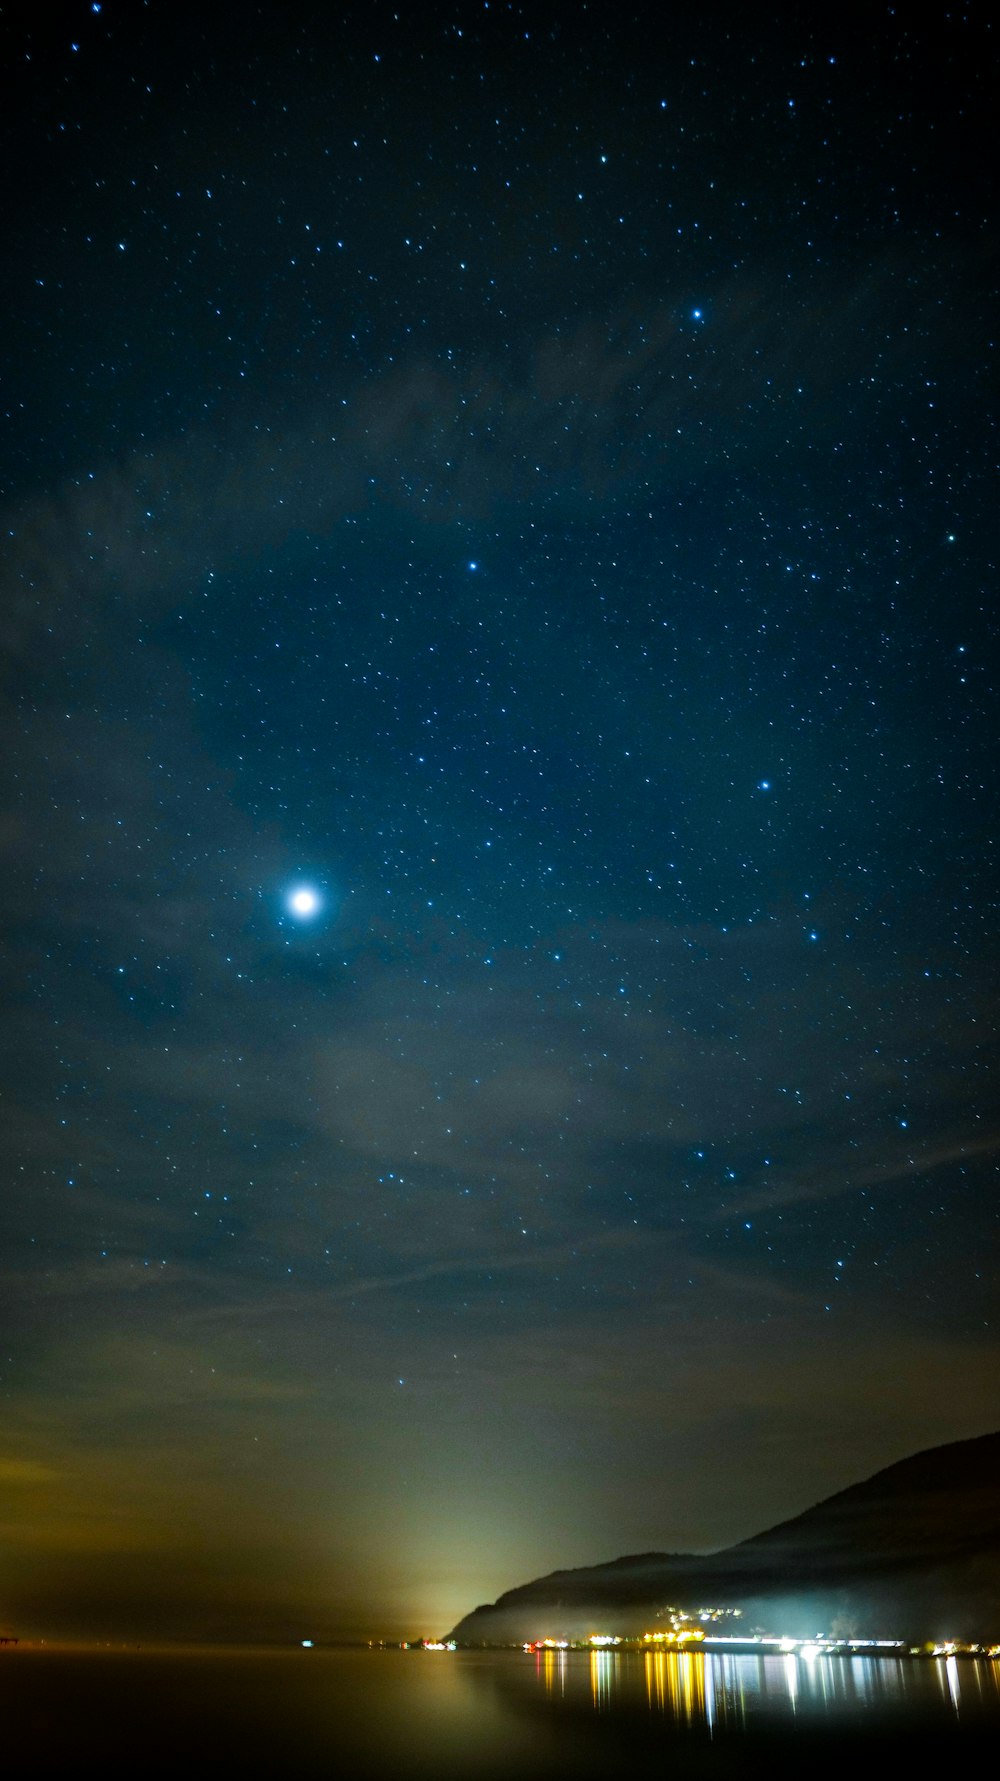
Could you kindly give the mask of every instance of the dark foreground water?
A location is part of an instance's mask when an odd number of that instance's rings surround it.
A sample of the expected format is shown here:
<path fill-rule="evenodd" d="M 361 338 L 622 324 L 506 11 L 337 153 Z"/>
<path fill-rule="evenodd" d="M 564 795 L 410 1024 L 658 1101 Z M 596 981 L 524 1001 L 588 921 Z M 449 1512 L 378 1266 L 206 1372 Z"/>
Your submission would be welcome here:
<path fill-rule="evenodd" d="M 973 1774 L 1000 1752 L 1000 1663 L 991 1661 L 856 1659 L 645 1654 L 299 1651 L 256 1653 L 65 1652 L 21 1649 L 0 1651 L 0 1729 L 6 1773 L 189 1778 L 217 1773 L 237 1777 L 393 1777 L 447 1781 L 551 1781 L 645 1774 L 660 1777 L 876 1775 L 920 1757 L 949 1775 Z"/>

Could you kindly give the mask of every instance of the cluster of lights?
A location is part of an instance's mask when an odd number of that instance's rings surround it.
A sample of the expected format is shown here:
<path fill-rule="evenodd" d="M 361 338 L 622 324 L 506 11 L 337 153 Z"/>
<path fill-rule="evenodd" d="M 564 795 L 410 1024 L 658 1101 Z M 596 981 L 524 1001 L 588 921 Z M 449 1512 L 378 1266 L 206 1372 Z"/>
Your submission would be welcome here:
<path fill-rule="evenodd" d="M 910 1646 L 903 1640 L 868 1637 L 835 1638 L 820 1633 L 804 1639 L 787 1635 L 753 1633 L 721 1634 L 709 1626 L 692 1624 L 685 1616 L 673 1613 L 671 1627 L 645 1632 L 639 1637 L 594 1633 L 581 1640 L 547 1637 L 524 1642 L 523 1651 L 531 1653 L 577 1649 L 605 1650 L 622 1646 L 659 1647 L 682 1647 L 707 1640 L 711 1646 L 754 1646 L 810 1661 L 818 1657 L 840 1653 L 867 1654 L 878 1652 L 945 1657 L 960 1655 L 982 1655 L 993 1658 L 1000 1657 L 1000 1645 L 980 1645 L 948 1640 L 918 1648 Z M 740 1610 L 709 1609 L 701 1611 L 699 1620 L 708 1623 L 740 1617 Z M 454 1649 L 453 1645 L 426 1645 L 428 1649 Z"/>
<path fill-rule="evenodd" d="M 622 1646 L 643 1649 L 682 1648 L 708 1640 L 708 1647 L 755 1647 L 810 1662 L 822 1656 L 884 1654 L 951 1658 L 958 1655 L 1000 1658 L 1000 1644 L 974 1644 L 948 1639 L 913 1647 L 906 1640 L 866 1637 L 838 1638 L 821 1632 L 806 1638 L 757 1632 L 720 1633 L 714 1623 L 742 1619 L 741 1609 L 713 1607 L 698 1610 L 696 1625 L 693 1613 L 675 1608 L 662 1610 L 671 1623 L 638 1636 L 595 1633 L 579 1639 L 545 1637 L 523 1643 L 523 1650 L 528 1653 L 574 1649 L 602 1651 Z"/>
<path fill-rule="evenodd" d="M 926 1648 L 927 1654 L 933 1657 L 953 1657 L 957 1655 L 974 1656 L 983 1656 L 993 1659 L 1000 1657 L 1000 1644 L 984 1645 L 953 1640 L 946 1640 Z"/>

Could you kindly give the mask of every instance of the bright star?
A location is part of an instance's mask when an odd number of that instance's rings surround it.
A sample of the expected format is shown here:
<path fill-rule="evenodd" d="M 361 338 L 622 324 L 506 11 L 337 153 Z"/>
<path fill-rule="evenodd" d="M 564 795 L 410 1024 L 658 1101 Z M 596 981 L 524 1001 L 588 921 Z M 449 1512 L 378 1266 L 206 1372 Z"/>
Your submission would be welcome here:
<path fill-rule="evenodd" d="M 320 910 L 321 900 L 318 893 L 310 886 L 300 886 L 288 894 L 287 901 L 287 907 L 292 914 L 301 919 L 307 919 L 313 916 Z"/>

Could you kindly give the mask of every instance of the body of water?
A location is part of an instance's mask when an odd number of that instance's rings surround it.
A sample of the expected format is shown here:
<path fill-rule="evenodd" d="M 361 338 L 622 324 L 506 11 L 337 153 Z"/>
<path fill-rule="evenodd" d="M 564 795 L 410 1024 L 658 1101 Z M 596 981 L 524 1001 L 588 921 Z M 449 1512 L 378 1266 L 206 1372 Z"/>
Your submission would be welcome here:
<path fill-rule="evenodd" d="M 230 1773 L 238 1777 L 436 1777 L 438 1781 L 552 1781 L 632 1774 L 683 1777 L 831 1774 L 851 1765 L 873 1773 L 887 1762 L 919 1756 L 949 1766 L 980 1762 L 1000 1747 L 1000 1662 L 986 1661 L 587 1652 L 424 1652 L 333 1650 L 250 1652 L 59 1651 L 21 1648 L 0 1653 L 0 1709 L 6 1767 L 31 1773 L 95 1766 L 102 1777 Z"/>

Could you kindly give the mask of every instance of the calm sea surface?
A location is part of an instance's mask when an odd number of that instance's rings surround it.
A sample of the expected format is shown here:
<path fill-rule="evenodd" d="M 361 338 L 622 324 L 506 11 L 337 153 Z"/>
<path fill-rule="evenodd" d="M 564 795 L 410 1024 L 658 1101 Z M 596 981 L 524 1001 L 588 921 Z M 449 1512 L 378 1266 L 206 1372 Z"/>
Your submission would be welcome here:
<path fill-rule="evenodd" d="M 0 1720 L 6 1773 L 97 1772 L 103 1777 L 220 1774 L 281 1777 L 435 1777 L 440 1781 L 494 1777 L 509 1781 L 647 1774 L 665 1777 L 755 1776 L 877 1773 L 919 1755 L 955 1774 L 1000 1752 L 1000 1662 L 644 1654 L 301 1651 L 257 1653 L 60 1652 L 19 1648 L 0 1651 Z"/>

